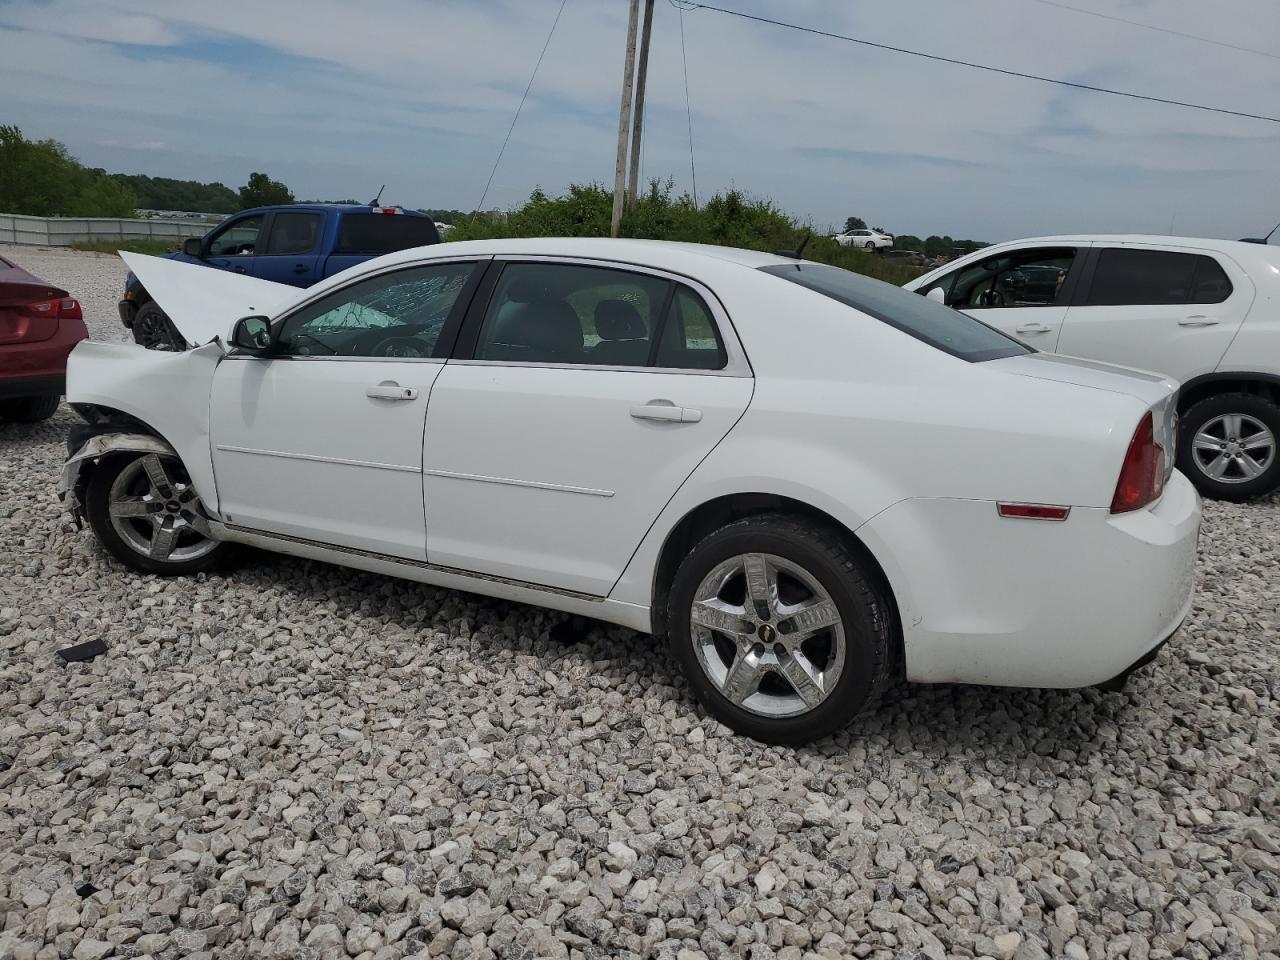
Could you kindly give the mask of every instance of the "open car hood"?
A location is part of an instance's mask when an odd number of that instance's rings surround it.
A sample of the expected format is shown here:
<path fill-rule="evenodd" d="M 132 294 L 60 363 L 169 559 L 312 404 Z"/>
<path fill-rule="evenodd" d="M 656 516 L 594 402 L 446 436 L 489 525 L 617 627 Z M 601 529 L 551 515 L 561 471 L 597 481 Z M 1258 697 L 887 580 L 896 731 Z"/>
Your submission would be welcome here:
<path fill-rule="evenodd" d="M 257 314 L 272 315 L 304 293 L 298 288 L 197 264 L 127 252 L 119 252 L 122 258 L 146 290 L 190 345 L 202 345 L 216 338 L 228 343 L 234 323 L 242 317 Z"/>

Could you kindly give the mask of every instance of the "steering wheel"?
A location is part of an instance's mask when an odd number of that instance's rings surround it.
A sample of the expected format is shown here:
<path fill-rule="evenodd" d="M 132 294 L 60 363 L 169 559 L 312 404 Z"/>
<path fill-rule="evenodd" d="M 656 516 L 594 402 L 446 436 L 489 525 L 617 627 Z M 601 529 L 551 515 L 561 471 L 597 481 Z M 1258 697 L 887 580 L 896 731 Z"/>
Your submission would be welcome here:
<path fill-rule="evenodd" d="M 429 346 L 416 338 L 404 336 L 391 336 L 380 341 L 370 350 L 373 357 L 419 358 L 430 358 L 431 350 Z"/>
<path fill-rule="evenodd" d="M 1002 306 L 1006 304 L 1006 299 L 1002 291 L 993 288 L 979 293 L 978 305 L 985 306 Z"/>

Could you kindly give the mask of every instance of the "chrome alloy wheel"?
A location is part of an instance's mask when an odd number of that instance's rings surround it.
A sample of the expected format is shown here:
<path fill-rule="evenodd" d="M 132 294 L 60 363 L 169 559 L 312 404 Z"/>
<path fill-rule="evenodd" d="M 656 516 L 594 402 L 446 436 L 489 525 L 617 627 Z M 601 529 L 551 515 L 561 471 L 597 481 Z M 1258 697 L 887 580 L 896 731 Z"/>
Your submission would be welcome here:
<path fill-rule="evenodd" d="M 698 663 L 717 690 L 734 705 L 755 714 L 775 719 L 805 714 L 826 700 L 840 680 L 847 652 L 844 625 L 836 604 L 814 576 L 793 562 L 772 554 L 750 553 L 729 558 L 712 569 L 700 583 L 690 611 L 690 632 Z"/>
<path fill-rule="evenodd" d="M 1276 455 L 1276 438 L 1269 428 L 1254 417 L 1244 414 L 1224 414 L 1207 421 L 1195 435 L 1192 442 L 1192 450 L 1196 465 L 1205 476 L 1222 483 L 1231 484 L 1245 483 L 1259 477 L 1268 469 Z"/>
<path fill-rule="evenodd" d="M 149 454 L 135 459 L 124 467 L 111 485 L 108 500 L 110 523 L 121 540 L 137 553 L 157 561 L 181 562 L 199 559 L 213 551 L 220 544 L 211 538 L 210 528 L 199 497 L 174 460 Z"/>

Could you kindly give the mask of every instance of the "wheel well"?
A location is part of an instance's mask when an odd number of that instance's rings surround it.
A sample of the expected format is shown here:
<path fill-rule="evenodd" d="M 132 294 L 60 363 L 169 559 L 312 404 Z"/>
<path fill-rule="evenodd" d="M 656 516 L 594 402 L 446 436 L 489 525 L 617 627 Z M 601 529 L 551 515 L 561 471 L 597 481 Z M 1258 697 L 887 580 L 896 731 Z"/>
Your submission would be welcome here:
<path fill-rule="evenodd" d="M 663 636 L 666 631 L 666 607 L 671 585 L 679 564 L 698 542 L 711 533 L 731 522 L 757 514 L 782 513 L 800 516 L 836 531 L 848 548 L 864 560 L 867 573 L 875 582 L 889 602 L 896 648 L 894 652 L 898 666 L 903 663 L 901 623 L 896 598 L 881 565 L 866 547 L 847 527 L 825 512 L 801 501 L 775 494 L 744 493 L 725 496 L 706 502 L 690 512 L 672 529 L 662 547 L 656 567 L 652 594 L 651 619 L 654 636 Z"/>
<path fill-rule="evenodd" d="M 1189 382 L 1182 390 L 1179 397 L 1178 408 L 1179 415 L 1183 414 L 1196 403 L 1209 397 L 1223 394 L 1242 393 L 1260 396 L 1280 404 L 1280 379 L 1259 375 L 1242 374 L 1238 376 L 1216 376 L 1202 380 Z"/>

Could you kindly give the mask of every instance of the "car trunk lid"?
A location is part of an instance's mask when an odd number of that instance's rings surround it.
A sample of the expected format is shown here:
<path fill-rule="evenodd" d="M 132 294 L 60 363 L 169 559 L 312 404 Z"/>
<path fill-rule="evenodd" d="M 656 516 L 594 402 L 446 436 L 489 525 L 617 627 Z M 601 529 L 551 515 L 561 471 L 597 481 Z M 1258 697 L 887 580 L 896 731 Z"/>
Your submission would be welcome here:
<path fill-rule="evenodd" d="M 50 285 L 4 260 L 0 260 L 0 345 L 6 344 L 39 342 L 49 339 L 56 333 L 61 317 L 80 316 L 79 304 L 65 291 Z"/>

